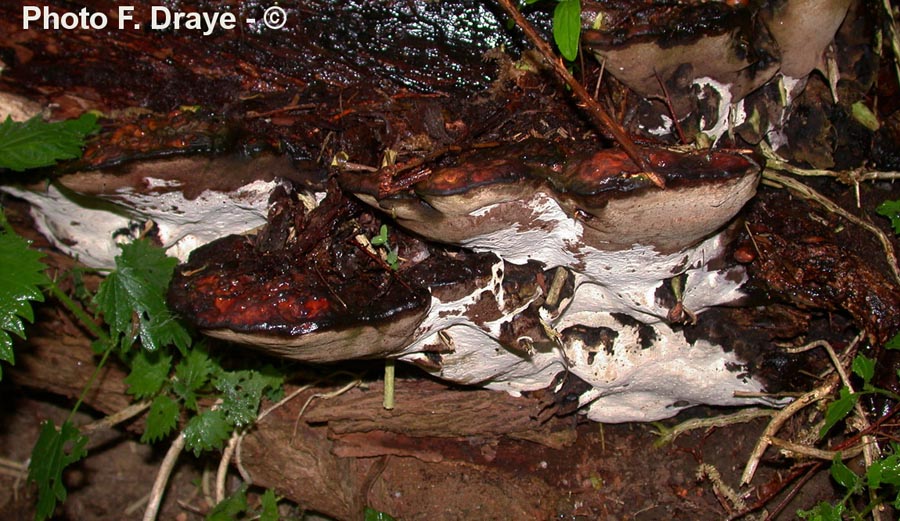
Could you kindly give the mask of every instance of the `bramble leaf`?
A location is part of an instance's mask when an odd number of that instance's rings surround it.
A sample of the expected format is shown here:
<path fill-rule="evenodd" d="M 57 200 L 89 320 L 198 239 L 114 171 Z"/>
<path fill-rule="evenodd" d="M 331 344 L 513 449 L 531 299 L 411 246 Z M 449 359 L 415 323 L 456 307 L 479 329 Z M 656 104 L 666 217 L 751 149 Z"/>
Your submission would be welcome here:
<path fill-rule="evenodd" d="M 153 443 L 166 437 L 177 425 L 179 411 L 178 402 L 166 395 L 162 394 L 154 398 L 147 416 L 146 424 L 144 432 L 141 437 L 141 443 Z"/>
<path fill-rule="evenodd" d="M 182 352 L 190 345 L 190 336 L 169 311 L 165 302 L 165 294 L 177 260 L 167 256 L 163 250 L 142 239 L 122 246 L 122 253 L 116 257 L 116 269 L 102 282 L 94 301 L 110 326 L 114 337 L 121 334 L 126 347 L 134 341 L 133 334 L 135 326 L 145 348 L 151 351 L 173 342 Z"/>
<path fill-rule="evenodd" d="M 859 354 L 854 359 L 852 363 L 852 371 L 863 380 L 864 384 L 868 385 L 874 375 L 875 365 L 875 360 L 867 357 L 865 355 Z"/>
<path fill-rule="evenodd" d="M 0 168 L 6 168 L 19 172 L 29 169 L 50 166 L 61 160 L 81 157 L 85 137 L 98 129 L 96 114 L 84 114 L 78 119 L 49 123 L 36 116 L 24 122 L 15 122 L 9 117 L 0 124 Z"/>
<path fill-rule="evenodd" d="M 895 234 L 900 234 L 900 200 L 886 200 L 875 209 L 877 213 L 890 219 L 894 230 Z"/>
<path fill-rule="evenodd" d="M 70 423 L 66 421 L 58 431 L 52 421 L 46 420 L 41 424 L 41 431 L 33 449 L 32 453 L 28 479 L 36 483 L 38 488 L 38 498 L 35 518 L 40 519 L 46 519 L 52 515 L 57 503 L 65 501 L 67 494 L 62 478 L 63 470 L 70 465 L 84 458 L 87 454 L 85 447 L 88 441 L 87 437 L 80 434 L 77 428 Z"/>
<path fill-rule="evenodd" d="M 259 371 L 243 370 L 242 371 L 224 372 L 217 378 L 215 385 L 222 393 L 223 402 L 220 407 L 229 422 L 238 427 L 242 427 L 251 424 L 256 420 L 263 393 L 266 389 L 280 387 L 283 382 L 283 377 L 266 375 Z"/>
<path fill-rule="evenodd" d="M 230 435 L 231 430 L 222 410 L 208 410 L 190 419 L 184 431 L 186 448 L 193 451 L 196 457 L 205 451 L 221 448 Z"/>
<path fill-rule="evenodd" d="M 554 10 L 553 29 L 554 40 L 563 56 L 570 61 L 574 61 L 577 57 L 580 39 L 581 27 L 581 4 L 580 0 L 560 0 Z"/>
<path fill-rule="evenodd" d="M 193 411 L 198 409 L 196 392 L 206 385 L 216 365 L 202 348 L 196 347 L 176 367 L 175 376 L 172 387 L 173 391 L 184 400 L 185 406 Z"/>
<path fill-rule="evenodd" d="M 25 338 L 24 325 L 21 318 L 33 323 L 34 317 L 30 301 L 43 301 L 44 297 L 40 287 L 51 282 L 45 273 L 46 265 L 40 261 L 42 254 L 30 248 L 30 243 L 15 233 L 0 229 L 0 360 L 13 363 L 12 339 L 8 332 L 14 333 L 21 338 Z M 0 220 L 5 224 L 5 219 L 0 216 Z"/>
<path fill-rule="evenodd" d="M 127 393 L 139 399 L 148 398 L 158 393 L 168 379 L 172 361 L 172 357 L 158 351 L 150 352 L 140 349 L 132 362 L 130 374 L 124 379 L 128 387 Z"/>
<path fill-rule="evenodd" d="M 855 405 L 858 399 L 859 395 L 851 392 L 845 387 L 840 390 L 838 399 L 833 402 L 827 407 L 824 425 L 820 428 L 819 437 L 822 438 L 836 423 L 845 418 Z"/>

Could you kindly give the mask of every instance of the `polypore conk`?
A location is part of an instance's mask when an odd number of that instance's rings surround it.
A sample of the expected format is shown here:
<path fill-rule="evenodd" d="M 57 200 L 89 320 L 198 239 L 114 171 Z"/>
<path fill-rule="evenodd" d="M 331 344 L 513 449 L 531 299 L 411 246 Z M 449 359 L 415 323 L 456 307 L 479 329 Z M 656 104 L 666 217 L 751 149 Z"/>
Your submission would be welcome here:
<path fill-rule="evenodd" d="M 516 156 L 513 147 L 505 150 L 505 159 L 487 154 L 438 170 L 408 191 L 380 196 L 372 177 L 340 176 L 338 181 L 369 204 L 392 212 L 396 222 L 430 239 L 454 243 L 459 249 L 429 245 L 392 227 L 386 247 L 396 249 L 402 262 L 393 271 L 370 245 L 352 242 L 376 234 L 381 221 L 334 193 L 309 213 L 290 197 L 272 207 L 268 225 L 257 236 L 227 238 L 197 250 L 174 276 L 169 303 L 211 335 L 246 343 L 276 355 L 316 362 L 388 356 L 411 362 L 442 379 L 516 393 L 549 387 L 562 372 L 584 380 L 591 388 L 579 398 L 589 418 L 605 421 L 664 418 L 697 403 L 724 405 L 749 403 L 734 396 L 734 391 L 760 391 L 761 385 L 739 373 L 740 361 L 717 346 L 699 341 L 692 343 L 668 325 L 672 303 L 667 297 L 673 277 L 682 281 L 677 303 L 693 313 L 740 298 L 745 276 L 740 268 L 712 269 L 709 263 L 724 256 L 730 234 L 721 231 L 754 192 L 759 168 L 745 156 L 715 152 L 685 155 L 659 150 L 648 152 L 648 161 L 668 185 L 661 191 L 618 150 L 581 155 Z"/>

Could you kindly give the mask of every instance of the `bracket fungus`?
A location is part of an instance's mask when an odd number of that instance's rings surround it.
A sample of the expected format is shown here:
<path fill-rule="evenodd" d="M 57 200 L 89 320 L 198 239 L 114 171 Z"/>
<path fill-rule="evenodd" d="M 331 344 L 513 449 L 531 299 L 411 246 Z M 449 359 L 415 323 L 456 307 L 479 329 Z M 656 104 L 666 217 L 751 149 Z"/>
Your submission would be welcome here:
<path fill-rule="evenodd" d="M 171 306 L 210 335 L 247 344 L 278 356 L 317 362 L 388 356 L 411 362 L 445 380 L 519 393 L 548 387 L 560 373 L 570 373 L 589 384 L 579 399 L 590 418 L 606 421 L 662 418 L 696 403 L 735 404 L 734 390 L 759 391 L 760 385 L 736 371 L 740 361 L 710 343 L 688 341 L 670 323 L 671 307 L 664 297 L 673 278 L 684 280 L 679 302 L 693 313 L 740 298 L 743 268 L 711 268 L 713 262 L 723 256 L 728 242 L 728 223 L 755 192 L 760 168 L 749 158 L 735 153 L 677 154 L 659 149 L 648 156 L 668 188 L 659 190 L 617 149 L 587 155 L 555 153 L 522 155 L 523 147 L 514 145 L 479 154 L 462 154 L 457 164 L 439 169 L 407 190 L 379 197 L 377 174 L 341 173 L 319 206 L 308 210 L 295 192 L 280 191 L 272 206 L 268 225 L 254 235 L 226 237 L 193 251 L 188 262 L 177 269 L 169 295 Z M 402 262 L 392 270 L 368 241 L 383 223 L 391 223 L 390 241 Z M 385 213 L 365 210 L 348 198 L 354 195 Z M 661 387 L 660 379 L 685 383 Z"/>

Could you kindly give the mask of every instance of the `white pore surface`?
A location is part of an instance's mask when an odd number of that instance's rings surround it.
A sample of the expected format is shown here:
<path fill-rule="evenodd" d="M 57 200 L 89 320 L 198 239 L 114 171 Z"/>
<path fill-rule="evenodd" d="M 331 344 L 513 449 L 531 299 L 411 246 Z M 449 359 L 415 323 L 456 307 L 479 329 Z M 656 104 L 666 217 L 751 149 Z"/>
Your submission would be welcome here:
<path fill-rule="evenodd" d="M 114 267 L 114 257 L 119 253 L 118 242 L 132 240 L 149 220 L 156 224 L 159 238 L 169 254 L 184 261 L 193 249 L 225 235 L 244 232 L 265 224 L 268 207 L 268 197 L 278 182 L 255 181 L 232 192 L 205 191 L 193 200 L 185 198 L 182 192 L 167 186 L 164 192 L 144 194 L 127 189 L 118 191 L 115 195 L 116 206 L 123 207 L 123 212 L 86 208 L 72 201 L 52 185 L 42 192 L 6 187 L 1 189 L 31 203 L 36 226 L 56 247 L 91 267 L 106 268 Z M 148 187 L 165 187 L 167 182 L 148 178 Z"/>
<path fill-rule="evenodd" d="M 454 303 L 433 300 L 432 309 L 420 328 L 420 340 L 408 347 L 402 359 L 413 361 L 424 356 L 421 352 L 442 346 L 442 369 L 436 374 L 443 379 L 516 393 L 548 387 L 559 373 L 570 372 L 594 387 L 579 398 L 585 413 L 591 419 L 604 422 L 649 421 L 670 417 L 684 408 L 699 404 L 722 405 L 745 405 L 761 401 L 733 396 L 736 391 L 762 392 L 762 385 L 743 374 L 741 361 L 721 347 L 702 340 L 692 344 L 664 322 L 669 310 L 656 298 L 657 289 L 676 274 L 686 274 L 682 305 L 696 314 L 709 307 L 731 302 L 742 295 L 740 288 L 745 279 L 742 271 L 731 273 L 708 270 L 707 263 L 722 254 L 726 244 L 721 233 L 679 253 L 663 255 L 641 245 L 619 252 L 600 251 L 582 243 L 582 224 L 568 217 L 551 197 L 538 192 L 528 203 L 541 226 L 516 226 L 466 241 L 464 245 L 477 251 L 492 251 L 513 264 L 535 259 L 544 262 L 547 268 L 564 265 L 575 272 L 575 293 L 554 317 L 548 310 L 541 310 L 548 328 L 558 333 L 573 325 L 609 328 L 617 333 L 611 346 L 589 345 L 573 335 L 550 350 L 526 356 L 506 350 L 498 341 L 500 324 L 511 319 L 524 308 L 503 310 L 504 316 L 480 327 L 469 322 L 464 313 L 483 291 L 492 291 L 501 302 L 496 269 L 494 280 Z M 654 340 L 649 348 L 642 347 L 638 324 L 624 324 L 615 314 L 625 315 L 637 320 Z"/>

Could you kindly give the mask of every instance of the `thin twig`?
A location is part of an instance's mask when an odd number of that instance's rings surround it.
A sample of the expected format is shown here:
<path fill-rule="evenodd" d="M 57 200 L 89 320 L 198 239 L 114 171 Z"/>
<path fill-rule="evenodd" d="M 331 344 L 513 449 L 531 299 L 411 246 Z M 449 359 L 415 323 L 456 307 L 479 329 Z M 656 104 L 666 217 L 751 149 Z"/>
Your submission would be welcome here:
<path fill-rule="evenodd" d="M 840 454 L 842 459 L 847 459 L 855 457 L 863 451 L 865 445 L 858 445 L 847 450 L 837 451 L 831 451 L 818 449 L 775 437 L 770 437 L 769 441 L 771 445 L 786 451 L 800 455 L 823 460 L 832 461 L 837 454 Z"/>
<path fill-rule="evenodd" d="M 101 429 L 111 428 L 140 414 L 151 406 L 151 401 L 141 401 L 96 421 L 90 423 L 83 426 L 79 429 L 82 434 L 89 434 Z"/>
<path fill-rule="evenodd" d="M 832 377 L 824 384 L 803 395 L 775 414 L 759 439 L 752 452 L 741 478 L 741 485 L 749 484 L 753 477 L 763 454 L 773 438 L 783 424 L 797 412 L 807 406 L 831 395 L 837 386 L 839 379 Z"/>
<path fill-rule="evenodd" d="M 240 436 L 236 431 L 234 431 L 224 450 L 217 469 L 215 488 L 215 504 L 221 503 L 226 498 L 225 491 L 227 474 L 231 460 L 235 452 Z"/>
<path fill-rule="evenodd" d="M 635 145 L 622 128 L 596 100 L 589 94 L 583 86 L 566 68 L 560 58 L 556 56 L 549 44 L 540 36 L 534 28 L 524 17 L 511 0 L 497 0 L 501 6 L 522 30 L 553 70 L 555 74 L 569 86 L 576 97 L 583 105 L 588 114 L 604 129 L 608 131 L 640 169 L 656 184 L 663 189 L 664 181 L 659 175 L 655 174 L 646 160 L 639 152 Z"/>
<path fill-rule="evenodd" d="M 743 409 L 731 414 L 724 415 L 708 418 L 700 418 L 690 419 L 680 423 L 668 429 L 662 429 L 657 433 L 661 436 L 654 442 L 654 446 L 659 447 L 666 445 L 675 441 L 677 437 L 686 432 L 697 429 L 717 427 L 722 427 L 739 423 L 744 423 L 763 416 L 772 416 L 777 412 L 772 409 L 748 408 Z"/>
<path fill-rule="evenodd" d="M 152 488 L 148 502 L 147 508 L 144 513 L 143 521 L 154 521 L 157 516 L 165 489 L 178 458 L 185 445 L 185 436 L 181 432 L 172 443 L 158 471 L 156 479 Z"/>

